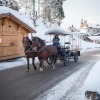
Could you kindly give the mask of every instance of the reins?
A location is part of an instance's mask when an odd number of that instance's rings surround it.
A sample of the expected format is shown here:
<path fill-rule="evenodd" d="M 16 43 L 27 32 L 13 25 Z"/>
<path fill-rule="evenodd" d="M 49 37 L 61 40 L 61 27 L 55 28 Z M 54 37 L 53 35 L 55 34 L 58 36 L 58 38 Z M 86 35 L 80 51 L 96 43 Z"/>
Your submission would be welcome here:
<path fill-rule="evenodd" d="M 29 45 L 30 47 L 29 49 L 24 52 L 27 53 L 31 51 L 29 50 L 33 51 L 31 50 L 32 46 L 33 45 Z"/>
<path fill-rule="evenodd" d="M 40 51 L 43 50 L 45 46 L 42 46 L 38 52 L 42 52 Z"/>

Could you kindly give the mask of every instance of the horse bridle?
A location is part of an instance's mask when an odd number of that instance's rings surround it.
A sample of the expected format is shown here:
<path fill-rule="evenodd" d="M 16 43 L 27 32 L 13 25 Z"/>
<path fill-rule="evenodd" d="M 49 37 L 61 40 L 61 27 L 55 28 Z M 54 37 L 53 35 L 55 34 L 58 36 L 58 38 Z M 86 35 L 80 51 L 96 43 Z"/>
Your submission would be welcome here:
<path fill-rule="evenodd" d="M 34 52 L 39 52 L 45 47 L 43 46 L 39 43 L 38 39 L 35 40 L 31 42 L 33 42 L 37 43 L 37 46 L 36 47 L 32 47 L 32 50 L 36 51 Z"/>
<path fill-rule="evenodd" d="M 32 46 L 29 42 L 27 39 L 26 41 L 26 37 L 25 40 L 24 39 L 23 42 L 24 45 L 23 45 L 25 49 L 25 53 L 29 52 L 30 50 L 31 52 Z M 27 43 L 29 44 L 25 45 L 24 43 L 24 41 L 26 42 L 27 40 Z"/>

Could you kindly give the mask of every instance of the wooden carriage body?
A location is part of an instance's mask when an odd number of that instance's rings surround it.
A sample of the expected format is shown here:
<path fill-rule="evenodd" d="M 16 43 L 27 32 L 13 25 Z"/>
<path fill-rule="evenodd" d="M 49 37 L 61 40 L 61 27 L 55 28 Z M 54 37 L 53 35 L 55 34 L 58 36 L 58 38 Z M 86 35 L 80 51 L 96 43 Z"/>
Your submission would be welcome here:
<path fill-rule="evenodd" d="M 24 50 L 22 42 L 23 36 L 29 35 L 27 34 L 33 32 L 34 32 L 36 31 L 31 28 L 26 24 L 19 19 L 15 16 L 9 13 L 5 13 L 7 14 L 0 14 L 0 60 L 3 60 L 13 58 L 19 57 L 24 55 L 23 48 Z"/>

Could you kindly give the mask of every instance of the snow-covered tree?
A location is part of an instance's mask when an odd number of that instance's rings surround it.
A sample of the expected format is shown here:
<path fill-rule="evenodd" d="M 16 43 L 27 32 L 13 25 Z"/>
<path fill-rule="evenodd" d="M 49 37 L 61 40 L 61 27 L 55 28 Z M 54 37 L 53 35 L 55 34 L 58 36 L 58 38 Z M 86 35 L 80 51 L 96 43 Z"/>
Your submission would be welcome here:
<path fill-rule="evenodd" d="M 35 4 L 33 5 L 33 1 L 34 1 L 34 3 L 36 3 L 35 0 L 25 0 L 20 0 L 19 3 L 20 7 L 21 5 L 21 9 L 24 13 L 25 11 L 25 14 L 30 15 L 31 19 L 32 18 L 34 26 L 38 26 L 36 24 L 37 17 L 38 19 L 37 12 L 35 9 L 32 8 L 35 8 Z"/>
<path fill-rule="evenodd" d="M 19 9 L 18 2 L 14 0 L 0 0 L 0 6 L 5 6 L 18 11 Z"/>
<path fill-rule="evenodd" d="M 54 22 L 53 21 L 59 22 L 65 17 L 64 14 L 63 7 L 62 9 L 63 3 L 65 0 L 44 0 L 44 3 L 43 1 L 41 5 L 43 9 L 43 10 L 41 14 L 42 17 L 46 20 L 50 22 L 50 21 Z"/>
<path fill-rule="evenodd" d="M 19 3 L 20 6 L 23 10 L 24 8 L 25 14 L 29 14 L 32 13 L 32 0 L 20 0 Z"/>
<path fill-rule="evenodd" d="M 64 17 L 64 12 L 62 6 L 63 6 L 63 2 L 66 0 L 20 0 L 19 3 L 22 8 L 24 8 L 24 10 L 26 14 L 29 14 L 34 17 L 31 18 L 33 18 L 33 22 L 35 22 L 38 16 L 43 18 L 46 24 L 46 22 L 58 23 L 60 26 L 61 21 Z M 37 5 L 38 7 L 37 8 L 39 9 L 36 9 L 36 7 Z"/>

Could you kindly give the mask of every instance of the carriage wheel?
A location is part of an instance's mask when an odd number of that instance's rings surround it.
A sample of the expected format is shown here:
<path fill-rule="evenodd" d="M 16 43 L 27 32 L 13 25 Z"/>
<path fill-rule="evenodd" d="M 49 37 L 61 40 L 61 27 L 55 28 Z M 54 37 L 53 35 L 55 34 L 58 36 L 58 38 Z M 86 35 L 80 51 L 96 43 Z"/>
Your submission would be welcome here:
<path fill-rule="evenodd" d="M 67 54 L 65 54 L 64 59 L 64 66 L 67 66 L 69 63 L 69 55 Z"/>
<path fill-rule="evenodd" d="M 50 58 L 47 58 L 46 61 L 50 66 L 53 62 Z"/>
<path fill-rule="evenodd" d="M 78 54 L 76 52 L 74 55 L 74 61 L 77 62 L 78 60 Z"/>

